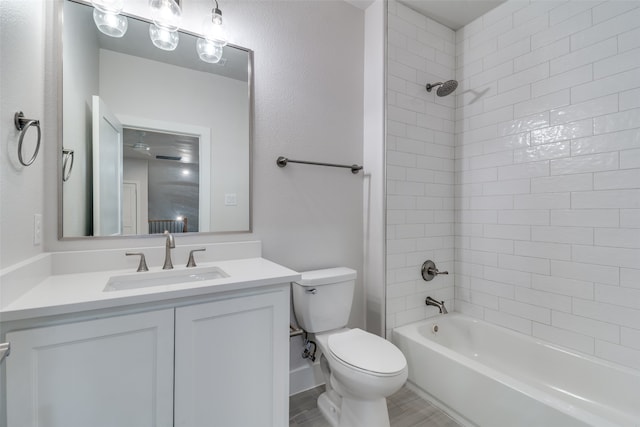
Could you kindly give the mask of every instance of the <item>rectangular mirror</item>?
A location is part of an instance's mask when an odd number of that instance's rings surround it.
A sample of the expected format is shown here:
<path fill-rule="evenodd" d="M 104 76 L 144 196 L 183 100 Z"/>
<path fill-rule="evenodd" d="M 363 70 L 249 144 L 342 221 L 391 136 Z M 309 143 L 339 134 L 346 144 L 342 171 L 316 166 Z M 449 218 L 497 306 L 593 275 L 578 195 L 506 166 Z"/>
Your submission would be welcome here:
<path fill-rule="evenodd" d="M 250 188 L 252 129 L 252 50 L 227 44 L 224 48 L 221 61 L 216 64 L 200 61 L 196 49 L 197 35 L 179 30 L 179 43 L 174 51 L 157 49 L 149 38 L 149 21 L 127 15 L 128 29 L 122 38 L 109 37 L 99 31 L 94 23 L 92 5 L 80 1 L 60 0 L 61 13 L 61 135 L 59 143 L 59 238 L 148 235 L 165 231 L 196 233 L 251 232 L 251 193 Z"/>

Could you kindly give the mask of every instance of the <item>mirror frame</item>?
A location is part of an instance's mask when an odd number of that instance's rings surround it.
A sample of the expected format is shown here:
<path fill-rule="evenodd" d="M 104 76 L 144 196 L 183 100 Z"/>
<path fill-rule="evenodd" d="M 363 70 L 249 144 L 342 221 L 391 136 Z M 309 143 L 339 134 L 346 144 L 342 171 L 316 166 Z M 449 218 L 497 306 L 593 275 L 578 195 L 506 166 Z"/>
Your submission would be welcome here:
<path fill-rule="evenodd" d="M 64 146 L 63 141 L 63 74 L 64 70 L 63 57 L 63 10 L 63 6 L 66 1 L 92 7 L 89 0 L 56 0 L 54 3 L 55 7 L 53 15 L 56 50 L 55 54 L 57 62 L 55 69 L 57 73 L 57 86 L 56 90 L 57 98 L 57 138 L 56 151 L 58 214 L 57 222 L 58 230 L 57 235 L 59 241 L 92 240 L 96 239 L 107 240 L 132 238 L 136 239 L 145 238 L 158 238 L 156 234 L 138 234 L 111 236 L 64 236 L 63 221 L 63 158 L 62 151 Z M 248 48 L 230 43 L 226 46 L 246 52 L 248 61 L 248 78 L 247 83 L 248 87 L 249 119 L 248 146 L 249 154 L 248 158 L 249 182 L 249 222 L 247 230 L 243 230 L 208 232 L 188 232 L 180 234 L 186 236 L 244 234 L 253 233 L 253 159 L 254 125 L 254 51 Z M 122 11 L 121 15 L 149 24 L 153 22 L 150 19 Z M 180 28 L 178 32 L 195 37 L 202 37 L 200 34 Z"/>

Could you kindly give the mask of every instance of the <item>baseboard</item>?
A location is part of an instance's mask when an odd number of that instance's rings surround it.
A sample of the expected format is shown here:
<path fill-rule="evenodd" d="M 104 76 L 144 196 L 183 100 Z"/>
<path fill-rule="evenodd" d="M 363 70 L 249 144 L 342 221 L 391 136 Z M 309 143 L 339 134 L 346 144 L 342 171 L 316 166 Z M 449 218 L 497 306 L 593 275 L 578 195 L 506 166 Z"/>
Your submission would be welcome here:
<path fill-rule="evenodd" d="M 291 396 L 318 386 L 324 384 L 324 380 L 318 359 L 317 361 L 312 364 L 310 363 L 304 366 L 294 369 L 290 371 L 290 383 L 289 392 Z"/>

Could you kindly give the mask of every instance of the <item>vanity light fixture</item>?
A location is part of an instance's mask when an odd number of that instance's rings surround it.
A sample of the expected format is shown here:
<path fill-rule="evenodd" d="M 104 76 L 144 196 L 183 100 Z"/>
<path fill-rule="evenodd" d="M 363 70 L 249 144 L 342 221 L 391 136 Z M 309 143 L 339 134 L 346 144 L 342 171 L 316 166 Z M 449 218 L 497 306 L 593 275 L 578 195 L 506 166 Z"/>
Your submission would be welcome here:
<path fill-rule="evenodd" d="M 93 14 L 94 21 L 98 29 L 103 33 L 109 36 L 119 38 L 123 36 L 126 32 L 128 27 L 128 19 L 120 14 L 124 5 L 124 0 L 91 0 L 92 6 L 94 7 Z"/>
<path fill-rule="evenodd" d="M 197 51 L 199 56 L 202 61 L 210 63 L 218 63 L 222 57 L 223 51 L 223 47 L 227 45 L 228 41 L 225 29 L 223 25 L 222 13 L 219 8 L 217 0 L 215 0 L 215 6 L 210 13 L 205 18 L 203 22 L 203 37 L 197 39 Z"/>
<path fill-rule="evenodd" d="M 180 5 L 174 0 L 150 0 L 149 5 L 151 12 L 151 17 L 153 21 L 149 27 L 149 34 L 152 41 L 155 46 L 163 50 L 170 51 L 175 50 L 179 41 L 178 31 L 180 23 L 182 12 Z"/>
<path fill-rule="evenodd" d="M 179 42 L 178 30 L 180 26 L 182 11 L 180 0 L 149 0 L 149 5 L 152 22 L 149 26 L 149 35 L 152 42 L 157 48 L 168 51 L 175 50 Z M 215 5 L 210 14 L 205 17 L 203 23 L 203 36 L 197 39 L 196 49 L 200 59 L 208 63 L 219 63 L 222 58 L 224 46 L 228 45 L 228 40 L 222 17 L 222 13 L 216 0 Z M 90 0 L 94 8 L 93 15 L 95 24 L 100 31 L 108 36 L 120 38 L 127 32 L 128 22 L 125 16 L 120 15 L 124 6 L 124 0 Z"/>

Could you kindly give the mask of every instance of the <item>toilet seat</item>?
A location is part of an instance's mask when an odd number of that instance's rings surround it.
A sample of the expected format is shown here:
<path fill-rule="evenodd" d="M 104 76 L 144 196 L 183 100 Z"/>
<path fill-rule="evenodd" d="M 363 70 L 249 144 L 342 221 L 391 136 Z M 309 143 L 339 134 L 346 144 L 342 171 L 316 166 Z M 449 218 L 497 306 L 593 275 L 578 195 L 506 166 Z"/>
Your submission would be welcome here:
<path fill-rule="evenodd" d="M 329 350 L 336 360 L 350 367 L 368 374 L 378 376 L 393 376 L 403 372 L 406 368 L 407 364 L 405 357 L 399 349 L 390 342 L 376 335 L 369 333 L 357 328 L 343 332 L 333 334 L 328 337 L 327 344 Z"/>

